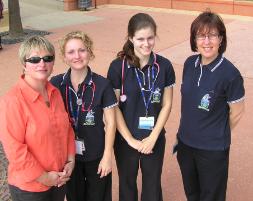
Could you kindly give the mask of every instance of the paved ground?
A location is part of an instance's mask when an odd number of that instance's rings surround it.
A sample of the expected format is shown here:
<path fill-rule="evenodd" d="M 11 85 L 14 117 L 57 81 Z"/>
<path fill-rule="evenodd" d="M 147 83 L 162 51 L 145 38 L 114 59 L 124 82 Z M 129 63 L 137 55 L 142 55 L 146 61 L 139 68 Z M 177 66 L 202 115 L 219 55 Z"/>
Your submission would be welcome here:
<path fill-rule="evenodd" d="M 162 180 L 164 196 L 164 201 L 185 201 L 179 169 L 175 156 L 171 156 L 171 150 L 175 137 L 178 126 L 180 115 L 180 87 L 183 63 L 187 56 L 191 54 L 189 43 L 189 28 L 192 21 L 196 16 L 197 12 L 191 12 L 162 9 L 157 9 L 138 7 L 119 6 L 113 5 L 107 6 L 103 6 L 88 12 L 73 11 L 67 12 L 62 12 L 62 2 L 49 0 L 38 1 L 30 0 L 20 0 L 23 27 L 45 30 L 53 33 L 46 37 L 55 44 L 57 51 L 57 55 L 54 73 L 55 74 L 65 71 L 67 67 L 63 63 L 59 53 L 58 39 L 70 31 L 75 30 L 81 30 L 86 32 L 93 38 L 95 45 L 95 52 L 96 58 L 91 64 L 93 70 L 103 75 L 106 74 L 110 62 L 121 48 L 126 35 L 127 22 L 132 15 L 138 12 L 146 12 L 153 16 L 158 25 L 158 38 L 155 51 L 165 56 L 171 60 L 174 66 L 177 78 L 177 84 L 175 88 L 174 102 L 171 115 L 166 125 L 167 135 L 167 141 Z M 245 81 L 246 95 L 246 112 L 240 124 L 233 132 L 232 140 L 229 175 L 227 198 L 228 201 L 251 201 L 253 196 L 253 173 L 252 169 L 253 165 L 253 143 L 251 111 L 253 111 L 253 105 L 252 101 L 253 93 L 252 89 L 253 85 L 253 72 L 252 67 L 253 59 L 252 55 L 253 43 L 253 18 L 236 16 L 222 15 L 226 24 L 228 35 L 228 47 L 225 56 L 237 66 L 241 72 Z M 0 97 L 15 83 L 22 71 L 22 67 L 19 62 L 17 56 L 19 44 L 5 46 L 0 53 L 0 66 L 1 70 L 0 77 L 1 86 L 0 91 Z M 117 171 L 114 164 L 113 181 L 113 200 L 117 201 L 118 187 Z M 7 27 L 0 27 L 4 30 Z M 4 0 L 7 6 L 7 0 Z"/>

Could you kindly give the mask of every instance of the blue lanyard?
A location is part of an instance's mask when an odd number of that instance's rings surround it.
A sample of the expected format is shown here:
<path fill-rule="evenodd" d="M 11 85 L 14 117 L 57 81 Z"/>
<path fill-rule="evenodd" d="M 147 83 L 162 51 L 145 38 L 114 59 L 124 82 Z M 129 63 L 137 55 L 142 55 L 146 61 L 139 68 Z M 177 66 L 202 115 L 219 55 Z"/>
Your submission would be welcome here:
<path fill-rule="evenodd" d="M 147 102 L 146 100 L 145 93 L 144 95 L 144 90 L 145 90 L 143 86 L 142 88 L 142 84 L 138 73 L 136 68 L 135 67 L 135 72 L 139 87 L 140 87 L 141 93 L 145 107 L 146 111 L 146 115 L 145 113 L 146 117 L 148 114 L 148 109 L 151 101 L 152 95 L 154 91 L 154 87 L 156 79 L 154 79 L 154 66 L 152 66 L 152 81 L 153 79 L 151 89 L 149 89 L 150 93 Z M 148 71 L 149 85 L 150 83 L 150 74 Z M 157 79 L 158 74 L 156 77 Z M 144 78 L 145 80 L 145 77 Z"/>
<path fill-rule="evenodd" d="M 79 104 L 77 107 L 76 113 L 73 108 L 73 103 L 71 94 L 72 88 L 70 86 L 66 86 L 66 96 L 70 97 L 69 98 L 69 100 L 70 110 L 68 111 L 71 115 L 73 117 L 71 122 L 74 126 L 76 132 L 78 128 L 78 123 L 80 110 L 81 106 Z M 83 99 L 84 92 L 84 88 L 83 88 L 81 96 L 81 99 Z M 68 102 L 66 98 L 67 103 L 65 104 L 68 104 Z"/>

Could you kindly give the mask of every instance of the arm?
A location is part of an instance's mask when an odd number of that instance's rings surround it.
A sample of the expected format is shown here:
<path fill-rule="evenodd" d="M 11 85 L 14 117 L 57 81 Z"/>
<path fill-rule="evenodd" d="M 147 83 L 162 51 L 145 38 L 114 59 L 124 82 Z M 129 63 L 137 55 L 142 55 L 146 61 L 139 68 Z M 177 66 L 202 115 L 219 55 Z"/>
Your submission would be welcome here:
<path fill-rule="evenodd" d="M 27 182 L 31 182 L 35 180 L 39 177 L 44 173 L 44 169 L 39 163 L 33 155 L 33 154 L 29 152 L 29 148 L 25 141 L 27 122 L 25 113 L 20 105 L 19 100 L 11 96 L 0 102 L 0 123 L 1 127 L 0 138 L 3 145 L 6 156 L 9 162 L 9 165 L 15 167 L 16 176 L 20 178 L 17 179 Z"/>
<path fill-rule="evenodd" d="M 59 173 L 60 178 L 59 178 L 57 186 L 59 187 L 63 185 L 69 180 L 75 166 L 75 145 L 74 132 L 71 125 L 69 123 L 68 145 L 68 158 L 63 169 L 63 171 Z"/>
<path fill-rule="evenodd" d="M 65 164 L 63 172 L 64 171 L 66 171 L 66 175 L 69 177 L 71 176 L 75 163 L 75 141 L 74 132 L 72 127 L 69 123 L 69 127 L 68 144 L 68 158 L 66 162 L 66 166 Z"/>
<path fill-rule="evenodd" d="M 141 141 L 135 139 L 129 130 L 126 123 L 123 115 L 119 107 L 117 105 L 115 109 L 116 111 L 116 123 L 117 129 L 128 144 L 128 145 L 137 150 L 138 150 L 141 144 Z M 116 59 L 111 63 L 108 71 L 107 78 L 111 81 L 112 85 L 115 90 L 114 91 L 116 95 L 117 100 L 119 103 L 120 91 L 120 90 L 122 82 L 122 78 L 121 73 L 122 75 L 122 70 L 121 66 L 123 61 L 121 60 Z"/>
<path fill-rule="evenodd" d="M 105 147 L 102 159 L 101 160 L 98 168 L 98 172 L 96 173 L 100 174 L 100 178 L 101 178 L 109 174 L 112 170 L 112 157 L 113 147 L 115 136 L 116 129 L 115 116 L 115 107 L 111 107 L 113 108 L 108 108 L 104 109 L 104 114 L 106 127 L 105 138 Z"/>
<path fill-rule="evenodd" d="M 238 123 L 242 116 L 244 112 L 244 100 L 241 101 L 236 103 L 229 103 L 230 113 L 229 112 L 229 117 L 230 127 L 232 131 Z"/>
<path fill-rule="evenodd" d="M 131 147 L 138 150 L 140 147 L 142 143 L 141 141 L 135 139 L 130 132 L 127 126 L 122 113 L 118 106 L 116 108 L 116 118 L 117 128 L 119 132 L 120 132 L 122 136 L 127 142 Z M 120 90 L 115 90 L 115 92 L 118 102 L 119 100 L 120 94 Z"/>
<path fill-rule="evenodd" d="M 153 129 L 150 135 L 146 138 L 142 140 L 143 143 L 139 150 L 141 153 L 148 154 L 152 153 L 152 150 L 160 134 L 160 133 L 164 126 L 168 118 L 171 111 L 173 94 L 173 87 L 166 87 L 164 90 L 163 98 L 162 103 L 162 108 L 158 116 L 158 118 L 154 128 Z"/>

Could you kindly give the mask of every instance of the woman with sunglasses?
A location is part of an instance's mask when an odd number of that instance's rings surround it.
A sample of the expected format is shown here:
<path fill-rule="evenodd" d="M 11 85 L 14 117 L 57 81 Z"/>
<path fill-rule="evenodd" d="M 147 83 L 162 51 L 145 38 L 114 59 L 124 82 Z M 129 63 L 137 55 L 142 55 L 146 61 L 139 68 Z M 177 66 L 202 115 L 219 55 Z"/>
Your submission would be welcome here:
<path fill-rule="evenodd" d="M 119 201 L 138 201 L 138 192 L 136 182 L 139 166 L 142 172 L 142 186 L 141 201 L 162 201 L 161 177 L 165 147 L 165 131 L 164 126 L 170 114 L 172 104 L 173 86 L 175 83 L 175 74 L 171 62 L 167 59 L 153 52 L 155 44 L 157 26 L 152 17 L 144 13 L 139 13 L 131 17 L 128 26 L 128 35 L 122 51 L 119 52 L 116 59 L 111 63 L 108 73 L 108 77 L 111 81 L 115 90 L 115 93 L 119 101 L 119 107 L 116 108 L 116 113 L 117 131 L 115 143 L 115 154 L 119 177 Z"/>
<path fill-rule="evenodd" d="M 181 105 L 181 117 L 180 126 L 178 132 L 178 148 L 177 157 L 182 175 L 185 193 L 188 201 L 225 201 L 228 174 L 229 156 L 229 149 L 231 141 L 231 132 L 240 120 L 244 109 L 244 92 L 243 79 L 237 68 L 228 60 L 223 55 L 226 49 L 227 42 L 226 29 L 222 20 L 217 14 L 207 11 L 202 13 L 195 19 L 191 25 L 190 41 L 192 51 L 199 53 L 191 56 L 185 61 L 181 89 L 182 100 Z"/>
<path fill-rule="evenodd" d="M 112 201 L 111 188 L 112 152 L 116 127 L 115 120 L 115 108 L 117 101 L 110 82 L 101 76 L 91 71 L 89 64 L 90 60 L 94 58 L 93 49 L 93 42 L 86 34 L 80 31 L 75 31 L 69 33 L 63 37 L 60 44 L 61 52 L 65 63 L 70 67 L 66 73 L 58 75 L 52 78 L 51 82 L 60 89 L 70 120 L 75 131 L 76 145 L 76 165 L 70 180 L 67 184 L 67 201 Z"/>
<path fill-rule="evenodd" d="M 75 152 L 74 133 L 69 121 L 60 92 L 53 85 L 48 82 L 48 78 L 53 70 L 55 50 L 52 44 L 44 38 L 39 36 L 32 36 L 24 41 L 20 47 L 19 52 L 19 57 L 23 67 L 23 73 L 18 82 L 6 95 L 1 98 L 0 107 L 0 123 L 1 127 L 0 138 L 9 163 L 8 172 L 8 181 L 11 195 L 13 201 L 64 201 L 65 193 L 65 183 L 69 178 L 74 166 L 74 156 Z"/>

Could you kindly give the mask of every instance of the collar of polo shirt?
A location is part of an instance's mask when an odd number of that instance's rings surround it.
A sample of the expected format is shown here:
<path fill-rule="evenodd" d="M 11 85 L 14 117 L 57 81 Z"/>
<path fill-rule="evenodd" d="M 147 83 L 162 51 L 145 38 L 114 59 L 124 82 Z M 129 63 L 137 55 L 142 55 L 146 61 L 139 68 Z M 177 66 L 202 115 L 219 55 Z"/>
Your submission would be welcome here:
<path fill-rule="evenodd" d="M 61 83 L 61 85 L 64 85 L 69 84 L 69 83 L 71 79 L 70 78 L 71 68 L 69 68 L 67 72 L 63 75 L 63 79 Z M 84 83 L 85 85 L 89 85 L 91 80 L 92 73 L 90 67 L 87 67 L 88 71 L 87 70 L 87 74 L 85 78 Z"/>
<path fill-rule="evenodd" d="M 153 66 L 155 62 L 155 58 L 154 54 L 156 53 L 151 52 L 149 60 L 146 66 Z M 130 64 L 127 64 L 128 68 L 135 68 L 135 66 Z"/>
<path fill-rule="evenodd" d="M 224 59 L 223 55 L 219 54 L 212 62 L 207 65 L 202 65 L 202 67 L 206 67 L 212 72 L 213 72 L 220 66 Z M 201 56 L 200 54 L 199 54 L 195 62 L 195 68 L 196 68 L 200 66 Z"/>

